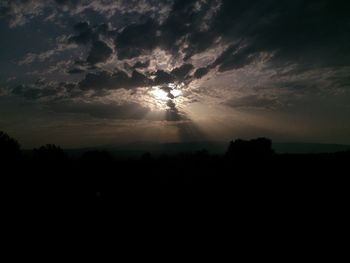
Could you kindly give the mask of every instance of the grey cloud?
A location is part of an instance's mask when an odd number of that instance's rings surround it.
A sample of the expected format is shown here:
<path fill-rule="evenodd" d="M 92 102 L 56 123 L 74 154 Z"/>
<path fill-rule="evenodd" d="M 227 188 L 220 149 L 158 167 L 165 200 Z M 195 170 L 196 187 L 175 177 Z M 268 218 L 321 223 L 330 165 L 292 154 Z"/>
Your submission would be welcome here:
<path fill-rule="evenodd" d="M 52 1 L 28 1 L 4 1 L 1 7 L 1 13 L 21 25 L 33 17 L 40 16 L 47 16 L 54 11 L 70 15 L 91 11 L 104 14 L 107 19 L 117 12 L 122 16 L 127 13 L 134 12 L 136 17 L 141 17 L 135 21 L 130 21 L 126 27 L 120 32 L 110 32 L 106 24 L 98 29 L 90 26 L 86 23 L 80 23 L 75 26 L 79 34 L 71 38 L 74 42 L 84 44 L 98 40 L 95 34 L 110 34 L 116 38 L 116 45 L 120 59 L 136 57 L 156 47 L 160 47 L 168 51 L 178 52 L 182 44 L 186 43 L 188 47 L 182 50 L 186 53 L 185 61 L 198 52 L 202 52 L 209 48 L 220 38 L 222 42 L 229 43 L 239 40 L 249 43 L 250 48 L 243 53 L 238 53 L 230 58 L 231 60 L 218 65 L 222 71 L 228 70 L 244 66 L 250 60 L 244 60 L 244 56 L 252 57 L 249 52 L 274 52 L 276 61 L 292 61 L 300 63 L 315 63 L 315 65 L 340 66 L 349 65 L 350 55 L 348 44 L 350 39 L 349 33 L 349 17 L 346 11 L 348 6 L 346 2 L 324 0 L 318 1 L 290 1 L 284 2 L 271 0 L 267 1 L 233 1 L 229 0 L 215 1 L 197 1 L 193 0 L 183 1 L 178 0 L 160 1 L 66 1 L 62 0 Z M 156 18 L 162 13 L 166 14 L 163 22 Z M 165 6 L 170 9 L 170 12 L 163 12 Z"/>
<path fill-rule="evenodd" d="M 64 93 L 65 83 L 49 82 L 47 84 L 45 80 L 40 80 L 40 79 L 34 83 L 30 85 L 19 85 L 12 89 L 12 94 L 14 95 L 23 97 L 29 100 L 48 99 L 53 99 L 59 97 L 60 97 L 65 94 Z"/>
<path fill-rule="evenodd" d="M 266 109 L 274 109 L 278 106 L 280 106 L 280 103 L 277 98 L 273 97 L 264 96 L 258 95 L 250 95 L 239 98 L 235 98 L 228 101 L 224 104 L 226 105 L 233 108 L 247 108 Z"/>
<path fill-rule="evenodd" d="M 212 67 L 219 66 L 219 71 L 222 72 L 234 69 L 237 69 L 249 64 L 253 61 L 254 61 L 255 55 L 255 50 L 251 47 L 250 46 L 246 47 L 240 47 L 239 44 L 235 44 L 228 47 L 216 60 L 213 64 Z"/>
<path fill-rule="evenodd" d="M 10 27 L 14 27 L 24 25 L 30 18 L 31 17 L 39 16 L 41 12 L 45 7 L 44 3 L 43 2 L 39 2 L 35 3 L 35 1 L 19 1 L 17 0 L 13 1 L 7 0 L 3 0 L 5 1 L 0 2 L 0 17 L 4 17 L 8 19 Z"/>
<path fill-rule="evenodd" d="M 115 87 L 115 82 L 114 82 L 111 74 L 107 72 L 103 71 L 104 72 L 94 73 L 90 73 L 86 74 L 85 78 L 79 83 L 79 87 L 84 90 L 88 90 L 89 89 L 94 90 L 111 89 Z M 121 73 L 125 80 L 126 79 L 129 78 L 128 77 L 126 73 Z"/>
<path fill-rule="evenodd" d="M 69 101 L 63 102 L 49 105 L 49 108 L 54 111 L 60 113 L 85 114 L 95 118 L 108 119 L 133 120 L 131 119 L 138 120 L 142 119 L 151 110 L 136 103 L 129 103 L 118 105 L 114 103 L 113 104 L 109 103 L 109 104 L 97 102 L 70 101 Z"/>
<path fill-rule="evenodd" d="M 22 24 L 33 17 L 48 16 L 48 9 L 59 6 L 55 12 L 62 13 L 63 17 L 77 18 L 87 20 L 70 26 L 76 32 L 69 38 L 72 43 L 77 43 L 85 49 L 90 48 L 89 54 L 79 54 L 83 67 L 70 68 L 66 71 L 71 74 L 87 73 L 84 79 L 80 81 L 79 86 L 82 90 L 130 89 L 150 85 L 163 85 L 174 81 L 191 80 L 189 75 L 198 79 L 203 77 L 214 68 L 220 72 L 233 71 L 252 64 L 263 53 L 270 54 L 272 58 L 264 66 L 276 69 L 277 75 L 282 74 L 282 69 L 292 64 L 296 65 L 294 74 L 299 74 L 312 69 L 326 68 L 337 71 L 350 65 L 350 33 L 350 19 L 347 13 L 348 5 L 344 2 L 326 0 L 314 1 L 279 1 L 275 0 L 263 1 L 234 1 L 230 0 L 214 1 L 180 0 L 158 1 L 149 0 L 141 1 L 68 1 L 61 0 L 51 1 L 28 1 L 5 1 L 0 12 L 18 25 Z M 180 66 L 171 72 L 166 72 L 164 68 L 155 66 L 150 55 L 156 47 L 172 55 L 172 63 Z M 228 46 L 217 58 L 210 66 L 197 64 L 190 60 L 192 56 L 218 46 Z M 118 68 L 125 62 L 132 66 L 111 73 L 94 65 L 109 59 L 113 51 L 110 47 L 111 43 L 119 61 Z M 27 97 L 40 97 L 43 89 L 29 86 L 16 92 L 24 95 L 26 90 Z M 268 102 L 269 98 L 261 97 L 248 97 L 240 100 L 247 105 L 251 104 L 260 105 Z M 332 84 L 348 88 L 349 82 L 345 74 L 329 80 Z M 23 60 L 23 64 L 51 57 L 50 51 L 39 56 L 30 55 Z M 311 88 L 316 86 L 305 85 L 307 79 L 302 79 L 302 87 Z M 231 106 L 240 107 L 237 99 Z M 98 17 L 102 22 L 93 22 L 93 18 Z M 168 7 L 170 11 L 164 13 L 163 6 Z M 287 71 L 286 76 L 278 76 L 277 79 L 293 74 Z M 299 85 L 288 85 L 297 90 Z M 154 81 L 148 77 L 155 74 Z M 115 20 L 119 22 L 112 25 Z M 143 73 L 135 70 L 140 69 Z"/>
<path fill-rule="evenodd" d="M 334 76 L 330 78 L 331 82 L 337 87 L 342 88 L 350 88 L 350 68 L 346 69 L 348 70 L 345 70 L 344 74 L 337 74 Z"/>
<path fill-rule="evenodd" d="M 64 36 L 61 36 L 56 39 L 57 43 L 56 47 L 53 48 L 39 53 L 27 53 L 22 59 L 18 61 L 18 65 L 22 66 L 23 65 L 28 65 L 32 64 L 36 62 L 44 62 L 50 60 L 51 60 L 55 57 L 56 58 L 63 54 L 63 53 L 71 50 L 77 48 L 77 46 L 73 44 L 69 44 L 67 41 L 67 36 L 63 35 Z"/>
<path fill-rule="evenodd" d="M 144 1 L 136 0 L 120 0 L 116 1 L 112 0 L 105 0 L 101 1 L 97 0 L 28 0 L 2 0 L 0 3 L 0 16 L 7 18 L 11 27 L 18 27 L 24 25 L 37 17 L 40 17 L 44 20 L 61 19 L 63 20 L 66 16 L 73 17 L 88 13 L 94 13 L 105 16 L 110 18 L 117 13 L 122 14 L 132 13 L 149 14 L 160 17 L 164 16 L 164 9 L 168 6 L 170 1 L 164 1 L 148 0 Z M 63 13 L 65 16 L 59 16 Z"/>

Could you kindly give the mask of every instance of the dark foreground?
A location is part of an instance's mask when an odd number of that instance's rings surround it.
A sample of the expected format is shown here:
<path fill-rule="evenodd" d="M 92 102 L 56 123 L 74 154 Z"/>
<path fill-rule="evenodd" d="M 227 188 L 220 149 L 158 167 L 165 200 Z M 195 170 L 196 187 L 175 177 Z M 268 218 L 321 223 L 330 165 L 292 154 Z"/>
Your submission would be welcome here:
<path fill-rule="evenodd" d="M 54 218 L 62 216 L 85 215 L 85 219 L 89 217 L 106 219 L 105 215 L 115 215 L 126 224 L 132 222 L 136 225 L 153 220 L 165 220 L 169 218 L 183 222 L 191 215 L 197 215 L 197 220 L 212 219 L 228 223 L 238 220 L 244 225 L 268 223 L 273 224 L 281 224 L 287 218 L 291 228 L 296 222 L 304 222 L 308 215 L 315 214 L 314 223 L 322 218 L 335 217 L 339 222 L 346 219 L 349 195 L 349 174 L 350 152 L 344 152 L 329 154 L 294 154 L 285 155 L 275 154 L 271 147 L 271 141 L 264 139 L 231 142 L 225 155 L 211 155 L 204 151 L 166 156 L 153 157 L 150 153 L 136 159 L 118 159 L 104 151 L 89 151 L 78 157 L 69 157 L 58 146 L 48 145 L 34 150 L 29 154 L 23 154 L 8 137 L 3 136 L 1 156 L 1 189 L 3 204 L 12 211 L 22 213 L 16 219 L 27 218 L 38 213 L 53 214 Z"/>
<path fill-rule="evenodd" d="M 335 252 L 343 249 L 345 245 L 337 235 L 345 235 L 348 222 L 349 178 L 350 153 L 304 155 L 277 155 L 270 151 L 237 148 L 223 156 L 210 156 L 206 151 L 154 158 L 147 153 L 139 159 L 117 160 L 105 152 L 89 152 L 78 158 L 69 158 L 58 148 L 48 146 L 35 151 L 29 156 L 22 156 L 16 160 L 2 160 L 1 183 L 3 217 L 10 221 L 6 226 L 14 225 L 9 236 L 16 239 L 15 231 L 28 237 L 26 244 L 32 243 L 31 237 L 36 237 L 39 229 L 44 232 L 44 241 L 61 235 L 65 243 L 76 245 L 71 236 L 76 234 L 80 240 L 91 240 L 92 236 L 103 234 L 121 242 L 120 248 L 133 256 L 142 252 L 143 256 L 154 251 L 146 248 L 153 245 L 152 238 L 157 238 L 157 249 L 168 252 L 167 257 L 189 250 L 207 258 L 210 254 L 213 260 L 221 259 L 222 254 L 214 252 L 213 248 L 228 252 L 235 248 L 246 257 L 280 259 L 278 252 L 288 259 L 301 259 L 307 252 L 312 259 L 317 255 L 325 259 L 334 259 L 341 255 Z M 130 245 L 140 241 L 141 249 L 136 253 Z M 209 245 L 209 250 L 194 250 L 197 245 L 204 247 Z M 170 246 L 168 242 L 185 247 Z M 100 238 L 93 241 L 100 244 Z"/>
<path fill-rule="evenodd" d="M 214 201 L 218 206 L 236 203 L 282 202 L 280 203 L 304 199 L 309 201 L 325 199 L 344 198 L 348 193 L 346 184 L 349 174 L 350 153 L 304 155 L 238 156 L 231 157 L 225 156 L 211 156 L 203 152 L 173 156 L 165 156 L 154 159 L 150 155 L 146 155 L 139 159 L 131 160 L 115 160 L 106 153 L 102 152 L 94 152 L 77 159 L 62 158 L 51 159 L 44 156 L 40 158 L 28 157 L 14 163 L 8 162 L 2 165 L 2 187 L 8 198 L 24 204 L 33 202 L 51 205 L 84 206 L 99 206 L 112 203 L 123 206 L 128 204 L 143 205 L 159 203 L 166 206 L 168 202 L 194 202 L 206 206 Z"/>

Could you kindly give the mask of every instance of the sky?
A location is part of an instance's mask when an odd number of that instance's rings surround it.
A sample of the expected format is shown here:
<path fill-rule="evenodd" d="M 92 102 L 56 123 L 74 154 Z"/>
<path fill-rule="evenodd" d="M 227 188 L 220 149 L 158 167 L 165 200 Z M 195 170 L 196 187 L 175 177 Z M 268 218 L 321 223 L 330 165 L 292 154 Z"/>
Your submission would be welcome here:
<path fill-rule="evenodd" d="M 15 137 L 25 149 L 51 143 L 70 148 L 145 141 L 158 142 L 225 141 L 240 138 L 268 137 L 277 142 L 308 142 L 350 144 L 350 18 L 348 1 L 326 0 L 160 0 L 0 0 L 0 129 Z"/>

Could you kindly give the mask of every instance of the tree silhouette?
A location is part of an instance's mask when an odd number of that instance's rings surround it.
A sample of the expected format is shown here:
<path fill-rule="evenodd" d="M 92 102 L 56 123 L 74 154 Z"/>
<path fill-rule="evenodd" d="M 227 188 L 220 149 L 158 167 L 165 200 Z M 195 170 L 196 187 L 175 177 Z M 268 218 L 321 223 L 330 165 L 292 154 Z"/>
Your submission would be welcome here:
<path fill-rule="evenodd" d="M 141 160 L 141 161 L 145 162 L 149 162 L 153 161 L 153 157 L 151 153 L 147 152 L 143 154 L 142 153 Z"/>
<path fill-rule="evenodd" d="M 53 144 L 46 144 L 48 145 L 42 146 L 38 149 L 34 149 L 33 151 L 33 155 L 36 160 L 41 162 L 50 163 L 54 162 L 59 163 L 63 163 L 68 161 L 68 157 L 66 154 L 60 147 Z"/>
<path fill-rule="evenodd" d="M 11 161 L 17 161 L 20 159 L 21 155 L 20 144 L 14 139 L 10 137 L 7 133 L 0 131 L 0 161 L 6 162 Z"/>
<path fill-rule="evenodd" d="M 111 154 L 106 151 L 98 150 L 92 150 L 94 151 L 89 151 L 85 153 L 81 156 L 80 161 L 86 166 L 96 166 L 109 164 L 113 162 L 113 156 L 111 156 Z"/>
<path fill-rule="evenodd" d="M 272 148 L 272 142 L 270 139 L 264 138 L 257 138 L 259 139 L 255 139 L 248 141 L 239 139 L 234 141 L 231 141 L 228 148 L 226 155 L 226 156 L 231 157 L 254 157 L 271 156 L 274 152 Z"/>

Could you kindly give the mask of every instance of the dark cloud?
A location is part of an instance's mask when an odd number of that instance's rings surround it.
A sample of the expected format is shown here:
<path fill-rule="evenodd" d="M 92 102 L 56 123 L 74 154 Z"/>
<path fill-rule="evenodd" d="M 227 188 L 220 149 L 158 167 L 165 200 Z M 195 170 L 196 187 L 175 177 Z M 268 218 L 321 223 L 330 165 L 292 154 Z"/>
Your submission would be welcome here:
<path fill-rule="evenodd" d="M 77 23 L 74 27 L 77 34 L 71 37 L 71 41 L 80 44 L 85 44 L 100 40 L 99 36 L 104 35 L 115 39 L 115 43 L 119 59 L 133 58 L 150 51 L 157 47 L 170 51 L 176 54 L 184 43 L 188 44 L 184 49 L 186 61 L 193 55 L 206 50 L 219 40 L 224 43 L 243 41 L 250 47 L 242 53 L 233 54 L 225 60 L 224 65 L 218 64 L 221 71 L 238 68 L 250 62 L 244 56 L 252 57 L 249 52 L 274 52 L 277 62 L 292 60 L 301 63 L 314 63 L 318 65 L 332 65 L 341 66 L 348 65 L 350 57 L 349 46 L 349 17 L 347 11 L 350 5 L 345 1 L 333 1 L 327 0 L 311 1 L 280 1 L 274 0 L 262 1 L 254 0 L 246 1 L 216 0 L 207 1 L 187 0 L 151 1 L 104 1 L 67 1 L 63 0 L 51 1 L 28 1 L 3 1 L 0 7 L 1 14 L 12 19 L 14 24 L 20 24 L 37 16 L 47 16 L 52 13 L 61 12 L 67 16 L 86 10 L 83 17 L 92 17 L 90 11 L 101 14 L 108 22 L 110 13 L 116 13 L 120 16 L 133 13 L 126 21 L 119 17 L 122 27 L 113 30 L 105 23 L 98 26 L 92 26 L 87 22 Z M 170 7 L 170 13 L 161 20 L 153 14 L 162 14 L 164 6 Z M 158 11 L 150 12 L 152 8 Z"/>
<path fill-rule="evenodd" d="M 10 5 L 8 2 L 1 2 L 0 5 L 0 17 L 4 17 L 9 14 L 11 10 Z"/>
<path fill-rule="evenodd" d="M 130 77 L 125 71 L 119 71 L 113 74 L 104 71 L 97 73 L 88 73 L 83 80 L 79 83 L 79 87 L 84 90 L 89 90 L 87 89 L 94 90 L 115 89 L 119 89 L 123 88 L 126 89 L 130 89 L 149 85 L 150 81 L 148 78 L 141 73 L 137 71 L 133 71 Z"/>
<path fill-rule="evenodd" d="M 344 11 L 350 6 L 344 2 L 332 1 L 290 1 L 286 2 L 276 1 L 230 1 L 224 0 L 221 8 L 214 25 L 218 34 L 228 41 L 232 39 L 238 39 L 246 42 L 248 46 L 246 50 L 242 53 L 238 53 L 239 58 L 232 57 L 232 62 L 225 62 L 221 69 L 224 70 L 229 67 L 235 59 L 239 61 L 232 64 L 236 67 L 245 65 L 244 57 L 247 57 L 256 52 L 275 52 L 275 60 L 281 62 L 293 61 L 298 63 L 329 64 L 336 62 L 336 64 L 348 63 L 350 52 L 345 51 L 350 39 L 350 35 L 345 33 L 349 28 L 349 17 Z M 341 57 L 339 55 L 339 50 L 343 50 Z"/>
<path fill-rule="evenodd" d="M 208 1 L 184 0 L 175 0 L 173 3 L 172 9 L 168 17 L 159 29 L 161 31 L 160 46 L 175 53 L 178 52 L 180 46 L 175 44 L 184 41 L 188 42 L 188 47 L 183 50 L 186 52 L 185 61 L 193 55 L 197 53 L 202 52 L 212 46 L 217 36 L 213 30 L 209 30 L 213 19 L 209 19 L 211 14 L 214 16 L 213 12 L 220 1 L 214 1 L 216 0 Z M 209 26 L 205 24 L 209 22 Z"/>
<path fill-rule="evenodd" d="M 173 69 L 171 73 L 172 74 L 175 76 L 176 76 L 176 78 L 181 80 L 186 78 L 191 71 L 193 70 L 194 66 L 191 64 L 185 64 L 180 67 Z"/>
<path fill-rule="evenodd" d="M 92 45 L 92 47 L 89 54 L 87 58 L 87 62 L 91 64 L 95 64 L 100 62 L 104 62 L 112 55 L 113 51 L 107 44 L 101 41 L 95 41 Z"/>
<path fill-rule="evenodd" d="M 84 21 L 85 22 L 80 22 L 74 25 L 74 28 L 77 32 L 82 33 L 89 31 L 91 31 L 90 26 L 88 22 Z"/>
<path fill-rule="evenodd" d="M 214 61 L 215 62 L 208 67 L 213 68 L 218 66 L 219 71 L 222 72 L 226 71 L 240 68 L 245 66 L 251 63 L 255 59 L 256 55 L 256 51 L 252 46 L 244 44 L 240 42 L 231 45 Z"/>
<path fill-rule="evenodd" d="M 139 61 L 136 63 L 135 64 L 133 67 L 135 69 L 139 69 L 148 68 L 150 64 L 150 63 L 149 59 L 148 61 L 144 62 Z"/>
<path fill-rule="evenodd" d="M 82 1 L 78 0 L 54 0 L 58 5 L 72 7 L 76 7 L 79 3 L 80 2 Z"/>
<path fill-rule="evenodd" d="M 135 70 L 132 73 L 131 79 L 130 77 L 129 79 L 129 83 L 130 87 L 135 87 L 146 86 L 150 85 L 151 82 L 150 81 L 146 76 L 139 72 Z"/>
<path fill-rule="evenodd" d="M 173 88 L 166 86 L 164 86 L 160 88 L 162 90 L 167 93 L 167 96 L 170 100 L 170 102 L 172 102 L 171 99 L 172 100 L 176 97 L 172 94 Z M 176 105 L 174 104 L 173 104 L 174 106 Z M 168 103 L 169 104 L 169 100 Z"/>
<path fill-rule="evenodd" d="M 118 6 L 110 1 L 101 2 L 95 1 L 70 1 L 58 0 L 54 2 L 61 8 L 87 10 L 85 14 L 86 21 L 79 22 L 72 26 L 76 33 L 68 39 L 80 45 L 91 45 L 90 51 L 87 55 L 87 63 L 94 64 L 106 61 L 111 55 L 113 51 L 105 42 L 106 38 L 114 41 L 118 59 L 123 60 L 149 54 L 156 47 L 169 51 L 176 56 L 180 50 L 186 54 L 184 64 L 170 73 L 158 73 L 162 76 L 157 76 L 156 83 L 164 83 L 163 79 L 172 80 L 174 76 L 179 79 L 186 77 L 190 70 L 195 70 L 194 78 L 202 78 L 209 70 L 204 66 L 194 69 L 185 62 L 189 58 L 214 46 L 218 42 L 230 45 L 209 68 L 217 67 L 220 72 L 241 68 L 253 62 L 261 52 L 267 52 L 274 55 L 274 64 L 280 64 L 297 63 L 301 65 L 336 66 L 345 66 L 349 64 L 350 54 L 349 17 L 345 11 L 349 5 L 343 2 L 325 0 L 315 1 L 291 1 L 283 2 L 274 0 L 264 1 L 253 0 L 249 1 L 214 0 L 209 1 L 187 0 L 170 0 L 162 3 L 170 7 L 170 11 L 163 21 L 141 9 L 134 12 L 134 18 L 128 16 L 127 20 L 120 24 L 126 26 L 114 27 L 106 22 L 111 20 L 102 16 L 103 23 L 97 23 L 89 22 L 89 9 L 100 12 L 108 12 L 105 7 L 109 5 L 112 10 L 120 9 L 124 11 L 138 5 L 137 1 L 121 1 Z M 20 17 L 15 11 L 30 6 L 38 8 L 35 12 L 28 11 L 28 15 L 39 16 L 49 5 L 39 1 L 34 5 L 33 1 L 12 2 L 6 1 L 1 7 L 2 13 Z M 139 61 L 134 64 L 133 68 L 146 69 L 150 64 Z M 149 0 L 144 3 L 145 7 L 158 6 L 157 2 Z M 120 17 L 125 13 L 119 12 Z"/>
<path fill-rule="evenodd" d="M 161 46 L 166 49 L 170 50 L 179 48 L 174 44 L 182 37 L 189 33 L 193 27 L 193 23 L 194 7 L 195 1 L 191 0 L 186 1 L 178 0 L 174 1 L 171 12 L 166 20 L 160 28 L 162 38 L 161 39 Z"/>
<path fill-rule="evenodd" d="M 41 90 L 35 87 L 22 85 L 18 85 L 20 86 L 15 87 L 12 91 L 13 94 L 18 96 L 22 96 L 28 99 L 37 99 L 41 97 Z"/>
<path fill-rule="evenodd" d="M 78 68 L 73 68 L 69 70 L 66 72 L 69 74 L 81 74 L 85 72 L 85 70 Z"/>
<path fill-rule="evenodd" d="M 195 71 L 194 76 L 195 78 L 199 79 L 206 75 L 211 70 L 207 67 L 203 67 L 205 68 L 199 68 Z"/>
<path fill-rule="evenodd" d="M 72 97 L 78 98 L 88 90 L 92 90 L 103 96 L 107 90 L 128 89 L 157 85 L 168 94 L 167 113 L 167 120 L 182 120 L 183 116 L 175 103 L 175 98 L 166 84 L 203 78 L 210 72 L 226 72 L 241 69 L 255 62 L 265 54 L 269 59 L 263 66 L 277 73 L 272 77 L 266 76 L 271 87 L 291 93 L 306 89 L 315 93 L 321 84 L 309 75 L 309 71 L 322 72 L 321 69 L 326 69 L 330 72 L 343 72 L 324 79 L 323 86 L 346 88 L 350 87 L 348 70 L 342 70 L 350 65 L 350 28 L 349 3 L 345 1 L 315 0 L 303 0 L 286 1 L 268 0 L 264 1 L 252 0 L 169 0 L 163 1 L 147 0 L 143 1 L 127 0 L 116 1 L 108 0 L 103 1 L 89 0 L 85 1 L 71 0 L 40 1 L 28 0 L 24 1 L 0 1 L 0 15 L 13 27 L 19 27 L 13 30 L 13 43 L 18 43 L 28 34 L 30 39 L 36 39 L 34 32 L 40 32 L 48 48 L 43 52 L 28 50 L 28 45 L 23 45 L 23 54 L 33 54 L 26 58 L 33 69 L 28 73 L 17 69 L 18 75 L 22 75 L 25 83 L 14 88 L 11 94 L 34 100 L 43 98 Z M 247 108 L 272 109 L 278 107 L 279 101 L 273 96 L 265 96 L 260 89 L 261 94 L 243 96 L 226 102 L 228 106 L 235 108 Z M 147 111 L 134 104 L 117 108 L 104 104 L 98 105 L 85 103 L 78 106 L 65 106 L 75 112 L 87 112 L 93 116 L 110 116 L 115 119 L 114 110 L 126 117 L 133 106 L 143 113 Z M 51 68 L 59 59 L 63 62 L 68 62 L 62 70 L 65 75 L 49 76 L 56 81 L 30 83 L 28 74 L 44 74 L 37 68 Z M 58 39 L 64 36 L 66 46 L 71 43 L 78 47 L 76 51 L 60 52 L 66 48 Z M 8 41 L 0 47 L 0 56 L 7 53 L 12 42 Z M 164 60 L 157 64 L 159 53 L 166 55 L 170 65 L 164 66 Z M 116 62 L 114 68 L 103 63 L 112 57 Z M 248 80 L 255 73 L 242 71 Z M 170 72 L 163 70 L 174 65 L 178 66 Z M 3 66 L 0 62 L 1 72 L 6 69 L 10 62 Z M 239 83 L 235 86 L 251 86 L 251 83 L 245 85 Z M 57 53 L 51 50 L 57 44 Z M 13 60 L 19 61 L 13 52 Z M 221 54 L 214 50 L 224 49 Z M 152 53 L 156 49 L 163 52 Z M 68 83 L 74 80 L 79 84 Z M 7 38 L 9 34 L 4 34 L 3 38 Z M 199 100 L 202 91 L 198 91 Z M 237 82 L 244 81 L 237 77 Z M 78 63 L 73 65 L 74 58 Z M 292 64 L 294 69 L 288 70 Z M 231 85 L 227 82 L 221 85 Z M 218 76 L 222 74 L 209 74 Z M 301 79 L 296 78 L 303 75 Z"/>
<path fill-rule="evenodd" d="M 131 89 L 139 87 L 146 87 L 152 85 L 165 85 L 173 82 L 177 80 L 183 80 L 188 74 L 193 67 L 192 65 L 185 65 L 182 67 L 178 68 L 171 72 L 160 70 L 150 74 L 155 76 L 154 80 L 146 76 L 137 70 L 133 70 L 130 77 L 125 71 L 117 70 L 114 74 L 106 71 L 102 71 L 95 73 L 90 73 L 86 74 L 85 78 L 79 83 L 79 87 L 84 90 L 95 90 L 122 89 Z M 76 73 L 80 73 L 79 69 Z M 76 71 L 70 72 L 72 73 Z"/>
<path fill-rule="evenodd" d="M 128 59 L 139 56 L 145 52 L 150 51 L 156 47 L 158 43 L 157 38 L 158 40 L 157 32 L 158 26 L 156 21 L 150 19 L 143 23 L 139 24 L 131 25 L 125 28 L 122 32 L 118 34 L 115 40 L 115 44 L 118 51 L 118 58 L 122 60 L 123 59 Z"/>
<path fill-rule="evenodd" d="M 67 41 L 81 45 L 91 45 L 91 49 L 90 54 L 92 60 L 94 60 L 95 53 L 98 58 L 102 55 L 106 56 L 111 54 L 112 50 L 106 43 L 101 40 L 102 37 L 110 37 L 114 35 L 114 31 L 110 31 L 108 25 L 104 23 L 92 26 L 89 22 L 79 22 L 73 26 L 74 30 L 75 30 L 76 34 L 69 37 Z"/>
<path fill-rule="evenodd" d="M 148 54 L 157 47 L 165 50 L 177 56 L 181 48 L 185 54 L 185 61 L 189 59 L 194 55 L 213 47 L 219 41 L 230 46 L 208 67 L 194 69 L 186 62 L 171 73 L 157 72 L 155 84 L 159 85 L 173 80 L 186 78 L 189 72 L 195 69 L 194 78 L 200 78 L 206 75 L 211 68 L 217 68 L 221 72 L 242 68 L 256 60 L 262 52 L 273 54 L 273 63 L 279 65 L 294 63 L 302 65 L 347 65 L 350 60 L 349 44 L 350 38 L 348 33 L 349 25 L 349 19 L 344 11 L 339 11 L 339 6 L 331 1 L 296 1 L 283 3 L 279 1 L 231 1 L 227 0 L 217 1 L 176 0 L 167 2 L 172 3 L 170 13 L 162 23 L 153 17 L 141 16 L 119 30 L 110 28 L 106 23 L 94 26 L 86 22 L 77 23 L 74 27 L 78 35 L 70 37 L 71 41 L 82 45 L 92 44 L 87 60 L 91 65 L 107 60 L 113 51 L 105 43 L 100 40 L 101 36 L 114 39 L 115 47 L 119 60 L 129 59 Z M 134 64 L 133 69 L 146 68 L 150 65 L 139 61 Z M 181 47 L 186 44 L 185 48 Z"/>
<path fill-rule="evenodd" d="M 230 47 L 218 58 L 214 64 L 218 64 L 219 66 L 219 71 L 222 72 L 230 70 L 235 69 L 241 68 L 249 64 L 253 61 L 254 61 L 255 57 L 254 49 L 250 47 L 244 47 L 236 50 L 232 50 L 232 47 Z"/>
<path fill-rule="evenodd" d="M 185 59 L 186 60 L 190 59 L 192 56 L 198 53 L 206 51 L 208 49 L 213 46 L 215 41 L 218 36 L 217 36 L 211 32 L 193 32 L 188 35 L 188 40 L 190 44 L 185 50 L 184 50 L 186 54 Z"/>
<path fill-rule="evenodd" d="M 327 65 L 333 64 L 345 65 L 349 63 L 350 54 L 348 45 L 350 38 L 348 33 L 349 25 L 349 18 L 344 11 L 339 11 L 338 3 L 327 1 L 296 1 L 284 3 L 277 1 L 234 1 L 222 0 L 221 6 L 208 23 L 206 30 L 200 30 L 204 19 L 212 9 L 216 1 L 203 2 L 200 8 L 196 11 L 197 1 L 175 1 L 168 17 L 162 25 L 158 25 L 150 20 L 140 25 L 133 25 L 125 29 L 121 35 L 116 41 L 116 45 L 121 53 L 121 58 L 128 58 L 135 57 L 158 46 L 172 52 L 178 52 L 181 39 L 186 39 L 188 46 L 185 50 L 186 54 L 185 60 L 195 54 L 207 50 L 219 39 L 225 43 L 239 42 L 230 46 L 218 59 L 212 66 L 218 66 L 220 71 L 226 71 L 243 67 L 253 61 L 260 52 L 269 52 L 275 54 L 275 62 L 313 63 Z M 342 10 L 346 10 L 345 4 Z"/>
<path fill-rule="evenodd" d="M 108 72 L 102 71 L 104 72 L 94 73 L 90 73 L 86 74 L 85 78 L 79 83 L 79 87 L 84 90 L 90 90 L 88 89 L 97 90 L 107 89 L 114 85 L 110 82 L 111 76 Z"/>
<path fill-rule="evenodd" d="M 130 59 L 147 53 L 158 47 L 174 54 L 178 53 L 184 40 L 187 39 L 189 46 L 184 50 L 186 53 L 186 60 L 196 53 L 204 51 L 210 47 L 217 36 L 210 31 L 200 32 L 202 26 L 206 16 L 211 12 L 213 7 L 217 5 L 220 1 L 204 1 L 188 0 L 184 1 L 180 0 L 170 1 L 172 4 L 170 15 L 161 24 L 154 19 L 150 18 L 128 26 L 123 29 L 122 32 L 118 33 L 115 39 L 115 43 L 119 59 Z"/>
<path fill-rule="evenodd" d="M 175 76 L 162 70 L 158 70 L 155 74 L 156 78 L 154 80 L 154 84 L 157 85 L 161 85 L 170 83 L 174 81 L 175 80 Z"/>
<path fill-rule="evenodd" d="M 175 102 L 174 104 L 173 100 L 169 99 L 167 103 L 167 107 L 168 107 L 166 111 L 166 120 L 169 121 L 179 121 L 183 119 L 183 117 L 182 115 L 177 108 Z"/>
<path fill-rule="evenodd" d="M 74 29 L 76 30 L 77 34 L 70 37 L 69 40 L 70 41 L 79 44 L 87 44 L 98 39 L 98 35 L 90 26 L 88 22 L 80 22 L 74 25 Z"/>

